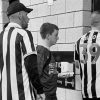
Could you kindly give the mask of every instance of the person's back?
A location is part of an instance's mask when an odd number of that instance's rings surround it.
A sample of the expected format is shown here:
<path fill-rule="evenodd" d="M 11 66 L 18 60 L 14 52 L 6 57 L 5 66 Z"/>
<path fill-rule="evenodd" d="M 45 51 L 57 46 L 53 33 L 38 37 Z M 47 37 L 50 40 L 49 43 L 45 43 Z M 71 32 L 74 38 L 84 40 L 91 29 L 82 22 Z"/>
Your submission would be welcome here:
<path fill-rule="evenodd" d="M 26 42 L 30 43 L 28 41 L 28 36 L 27 31 L 26 33 L 23 29 L 17 28 L 15 28 L 19 26 L 17 24 L 16 27 L 13 27 L 14 24 L 11 25 L 11 24 L 9 24 L 7 28 L 5 30 L 3 36 L 2 45 L 3 43 L 3 49 L 2 47 L 3 51 L 2 53 L 3 55 L 3 59 L 4 63 L 2 73 L 2 94 L 5 95 L 5 96 L 3 96 L 2 100 L 6 100 L 7 97 L 9 100 L 12 100 L 12 98 L 16 98 L 16 100 L 18 100 L 18 98 L 20 98 L 19 100 L 23 98 L 25 100 L 25 98 L 29 100 L 32 100 L 31 97 L 32 99 L 31 95 L 29 87 L 30 89 L 30 87 L 28 75 L 26 71 L 26 69 L 24 65 L 24 58 L 25 54 L 29 53 L 28 52 L 26 46 L 30 45 L 32 44 L 28 44 L 24 43 Z M 32 49 L 34 48 L 29 48 L 31 52 Z M 5 92 L 7 91 L 7 95 Z M 10 25 L 12 26 L 10 28 Z M 6 95 L 10 96 L 8 97 Z"/>
<path fill-rule="evenodd" d="M 33 37 L 30 31 L 24 29 L 26 29 L 27 28 L 29 19 L 27 15 L 28 13 L 32 11 L 32 9 L 28 8 L 27 8 L 22 4 L 18 2 L 13 2 L 8 8 L 8 13 L 7 13 L 10 20 L 9 24 L 8 25 L 4 30 L 3 34 L 1 35 L 0 36 L 2 36 L 0 42 L 1 40 L 0 47 L 2 47 L 0 50 L 2 59 L 0 59 L 0 65 L 2 69 L 1 72 L 1 87 L 0 92 L 1 90 L 1 96 L 0 100 L 35 100 L 34 94 L 33 87 L 36 88 L 38 94 L 41 94 L 42 92 L 42 88 L 39 79 L 38 74 L 37 63 L 37 59 L 33 41 Z"/>
<path fill-rule="evenodd" d="M 90 31 L 86 34 L 81 37 L 77 42 L 76 45 L 75 56 L 75 60 L 79 62 L 81 74 L 82 82 L 82 92 L 83 98 L 84 100 L 86 99 L 90 100 L 88 99 L 96 98 L 100 99 L 100 84 L 99 86 L 100 80 L 100 12 L 94 12 L 92 16 L 92 20 L 91 21 L 92 27 L 91 31 Z"/>

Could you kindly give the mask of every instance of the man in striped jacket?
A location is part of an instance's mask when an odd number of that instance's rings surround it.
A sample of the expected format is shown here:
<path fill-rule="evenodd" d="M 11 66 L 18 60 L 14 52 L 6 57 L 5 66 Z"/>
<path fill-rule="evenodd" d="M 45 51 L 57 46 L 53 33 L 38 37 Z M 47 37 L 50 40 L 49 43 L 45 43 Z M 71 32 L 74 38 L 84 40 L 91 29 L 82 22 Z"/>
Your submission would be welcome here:
<path fill-rule="evenodd" d="M 91 100 L 95 99 L 96 100 L 100 100 L 100 10 L 96 11 L 95 11 L 92 13 L 91 22 L 92 27 L 90 31 L 82 36 L 77 42 L 76 44 L 75 51 L 75 63 L 78 64 L 79 64 L 80 71 L 82 82 L 82 92 L 83 100 Z"/>
<path fill-rule="evenodd" d="M 22 3 L 16 2 L 12 2 L 14 3 L 10 4 L 7 10 L 7 14 L 9 18 L 10 22 L 8 25 L 0 35 L 0 69 L 1 76 L 0 95 L 0 100 L 35 100 L 35 98 L 33 88 L 34 86 L 36 89 L 38 94 L 40 94 L 43 92 L 38 75 L 37 64 L 37 57 L 35 51 L 32 34 L 31 33 L 30 31 L 24 30 L 26 29 L 28 25 L 29 19 L 27 15 L 29 13 L 33 10 L 29 8 L 26 8 Z"/>

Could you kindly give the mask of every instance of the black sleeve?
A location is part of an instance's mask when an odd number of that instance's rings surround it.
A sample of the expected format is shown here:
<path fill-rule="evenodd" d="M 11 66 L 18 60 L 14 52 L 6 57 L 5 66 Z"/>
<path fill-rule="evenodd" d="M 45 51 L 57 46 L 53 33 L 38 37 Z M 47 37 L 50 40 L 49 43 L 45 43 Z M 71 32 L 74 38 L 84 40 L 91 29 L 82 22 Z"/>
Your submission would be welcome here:
<path fill-rule="evenodd" d="M 79 60 L 79 54 L 77 49 L 77 45 L 75 45 L 74 56 L 74 60 Z"/>
<path fill-rule="evenodd" d="M 79 52 L 79 46 L 81 38 L 76 42 L 75 46 L 74 55 L 74 60 L 78 60 L 78 62 L 80 58 L 79 55 L 80 55 Z"/>
<path fill-rule="evenodd" d="M 29 76 L 29 78 L 32 84 L 36 89 L 38 94 L 44 93 L 43 92 L 43 88 L 40 82 L 38 71 L 37 66 L 37 55 L 35 54 L 34 54 L 27 56 L 25 59 L 25 66 Z"/>

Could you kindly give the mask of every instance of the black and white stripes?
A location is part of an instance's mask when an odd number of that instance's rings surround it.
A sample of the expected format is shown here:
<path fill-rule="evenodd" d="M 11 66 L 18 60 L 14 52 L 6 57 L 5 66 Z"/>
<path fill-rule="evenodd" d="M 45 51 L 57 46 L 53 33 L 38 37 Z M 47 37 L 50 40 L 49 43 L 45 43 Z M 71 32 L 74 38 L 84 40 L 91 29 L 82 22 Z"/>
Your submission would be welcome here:
<path fill-rule="evenodd" d="M 82 70 L 81 74 L 82 78 L 82 90 L 83 98 L 97 98 L 99 97 L 100 99 L 100 84 L 99 86 L 100 80 L 100 51 L 99 53 L 100 49 L 100 33 L 97 31 L 91 30 L 93 31 L 91 31 L 88 33 L 84 35 L 78 40 L 76 44 L 78 45 L 76 45 L 75 54 L 75 60 L 79 61 L 81 72 Z"/>
<path fill-rule="evenodd" d="M 1 50 L 3 55 L 2 56 L 2 60 L 4 64 L 2 65 L 3 69 L 1 74 L 2 78 L 1 84 L 2 92 L 2 99 L 0 99 L 1 100 L 33 100 L 34 96 L 31 90 L 32 87 L 31 86 L 29 82 L 29 80 L 27 72 L 25 68 L 24 62 L 24 58 L 29 55 L 35 53 L 34 43 L 33 42 L 33 38 L 30 32 L 28 31 L 26 31 L 20 28 L 8 27 L 7 27 L 3 33 L 3 35 L 2 44 L 0 44 L 1 46 L 3 43 L 3 47 L 1 48 L 0 49 Z"/>

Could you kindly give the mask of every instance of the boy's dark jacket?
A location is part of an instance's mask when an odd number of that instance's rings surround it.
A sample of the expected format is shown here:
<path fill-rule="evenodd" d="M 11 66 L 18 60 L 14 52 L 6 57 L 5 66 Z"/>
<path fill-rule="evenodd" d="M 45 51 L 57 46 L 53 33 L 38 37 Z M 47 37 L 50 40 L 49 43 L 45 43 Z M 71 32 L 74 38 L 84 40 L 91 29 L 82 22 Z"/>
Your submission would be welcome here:
<path fill-rule="evenodd" d="M 37 49 L 37 56 L 38 68 L 41 84 L 42 82 L 44 93 L 47 95 L 51 94 L 49 95 L 51 95 L 56 93 L 57 85 L 57 75 L 56 71 L 57 73 L 56 63 L 52 54 L 48 49 L 42 46 L 38 45 L 36 49 Z M 53 66 L 54 72 L 51 71 L 51 74 L 50 71 L 50 64 L 54 64 L 56 66 Z"/>

